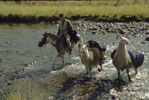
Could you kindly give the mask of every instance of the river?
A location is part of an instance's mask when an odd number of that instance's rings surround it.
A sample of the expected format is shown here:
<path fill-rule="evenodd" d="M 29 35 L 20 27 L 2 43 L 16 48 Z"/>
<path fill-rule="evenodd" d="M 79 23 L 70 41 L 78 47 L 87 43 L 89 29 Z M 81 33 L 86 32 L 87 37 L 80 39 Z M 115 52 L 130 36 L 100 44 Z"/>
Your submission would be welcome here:
<path fill-rule="evenodd" d="M 107 55 L 107 59 L 104 64 L 103 69 L 105 70 L 98 72 L 96 68 L 92 70 L 93 78 L 89 79 L 85 73 L 86 72 L 85 68 L 81 63 L 76 50 L 76 46 L 75 46 L 71 55 L 67 54 L 64 56 L 65 61 L 65 65 L 61 67 L 61 59 L 57 60 L 55 67 L 58 70 L 53 70 L 51 66 L 52 66 L 53 61 L 57 54 L 56 50 L 51 44 L 47 45 L 42 48 L 38 48 L 38 43 L 42 37 L 42 32 L 47 31 L 45 32 L 50 32 L 56 34 L 58 29 L 56 25 L 45 25 L 39 24 L 35 25 L 15 24 L 7 25 L 9 24 L 0 24 L 0 97 L 3 100 L 1 95 L 11 93 L 11 89 L 10 91 L 9 88 L 13 87 L 14 82 L 18 80 L 27 80 L 31 81 L 35 80 L 36 84 L 38 84 L 43 90 L 47 91 L 48 95 L 43 100 L 53 100 L 51 99 L 58 100 L 114 100 L 112 99 L 119 100 L 149 100 L 149 60 L 148 62 L 149 56 L 149 42 L 145 40 L 146 35 L 130 35 L 129 37 L 130 41 L 129 42 L 128 47 L 132 49 L 136 49 L 144 52 L 145 57 L 144 64 L 139 68 L 139 72 L 135 77 L 133 68 L 130 72 L 133 82 L 128 81 L 126 72 L 121 73 L 121 76 L 125 82 L 120 84 L 115 80 L 117 77 L 117 71 L 113 65 L 110 56 L 111 52 L 116 48 L 118 44 L 118 40 L 115 39 L 116 35 L 111 32 L 103 34 L 91 34 L 91 31 L 85 30 L 76 30 L 84 39 L 84 43 L 91 39 L 98 40 L 100 44 L 103 44 L 107 46 L 107 50 L 106 55 Z"/>

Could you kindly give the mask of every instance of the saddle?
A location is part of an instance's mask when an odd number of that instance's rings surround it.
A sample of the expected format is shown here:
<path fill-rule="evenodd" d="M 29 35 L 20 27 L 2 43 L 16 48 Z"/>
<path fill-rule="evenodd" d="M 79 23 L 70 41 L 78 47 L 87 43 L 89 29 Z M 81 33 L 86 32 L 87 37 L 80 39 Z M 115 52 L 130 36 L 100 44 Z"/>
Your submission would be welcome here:
<path fill-rule="evenodd" d="M 63 41 L 65 47 L 67 47 L 66 37 L 67 36 L 63 35 L 59 37 L 58 41 L 61 41 L 59 40 Z"/>

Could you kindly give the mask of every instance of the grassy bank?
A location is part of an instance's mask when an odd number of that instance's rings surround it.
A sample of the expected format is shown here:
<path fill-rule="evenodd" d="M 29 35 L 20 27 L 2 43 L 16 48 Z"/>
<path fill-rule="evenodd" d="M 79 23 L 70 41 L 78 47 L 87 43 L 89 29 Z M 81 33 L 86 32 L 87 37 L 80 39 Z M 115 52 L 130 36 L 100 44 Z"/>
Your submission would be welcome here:
<path fill-rule="evenodd" d="M 49 95 L 48 92 L 49 91 L 45 91 L 47 90 L 42 88 L 44 87 L 42 87 L 37 83 L 31 80 L 17 80 L 13 82 L 11 87 L 8 89 L 4 91 L 10 91 L 6 94 L 3 94 L 3 98 L 0 99 L 1 100 L 48 100 Z"/>
<path fill-rule="evenodd" d="M 132 1 L 124 1 L 119 3 L 117 7 L 116 5 L 115 7 L 116 1 L 106 0 L 104 1 L 95 1 L 87 2 L 83 1 L 79 2 L 46 2 L 48 1 L 42 2 L 22 2 L 18 4 L 17 4 L 14 2 L 0 2 L 0 8 L 1 6 L 0 13 L 0 17 L 1 21 L 14 21 L 14 22 L 19 20 L 32 21 L 34 22 L 49 21 L 57 20 L 59 13 L 64 13 L 66 17 L 76 20 L 82 18 L 83 18 L 87 20 L 92 20 L 96 21 L 103 20 L 115 20 L 119 21 L 128 20 L 148 20 L 149 18 L 149 5 L 148 3 L 144 4 L 143 0 L 139 0 L 140 2 L 134 4 L 134 2 Z"/>

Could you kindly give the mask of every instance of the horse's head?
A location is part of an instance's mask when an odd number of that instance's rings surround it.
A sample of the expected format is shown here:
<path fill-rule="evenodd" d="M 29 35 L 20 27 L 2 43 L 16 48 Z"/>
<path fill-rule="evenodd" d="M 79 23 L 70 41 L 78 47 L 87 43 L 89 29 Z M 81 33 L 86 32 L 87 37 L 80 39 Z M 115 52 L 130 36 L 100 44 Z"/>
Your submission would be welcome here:
<path fill-rule="evenodd" d="M 44 31 L 42 40 L 38 43 L 38 47 L 41 47 L 46 44 L 53 41 L 51 40 L 53 39 L 51 39 L 49 34 L 45 32 Z"/>
<path fill-rule="evenodd" d="M 81 36 L 80 38 L 77 42 L 77 51 L 80 52 L 84 51 L 86 46 L 87 45 L 83 45 L 83 40 Z"/>
<path fill-rule="evenodd" d="M 101 54 L 102 59 L 101 57 L 102 62 L 103 61 L 105 61 L 107 59 L 106 54 L 107 53 L 103 52 Z"/>

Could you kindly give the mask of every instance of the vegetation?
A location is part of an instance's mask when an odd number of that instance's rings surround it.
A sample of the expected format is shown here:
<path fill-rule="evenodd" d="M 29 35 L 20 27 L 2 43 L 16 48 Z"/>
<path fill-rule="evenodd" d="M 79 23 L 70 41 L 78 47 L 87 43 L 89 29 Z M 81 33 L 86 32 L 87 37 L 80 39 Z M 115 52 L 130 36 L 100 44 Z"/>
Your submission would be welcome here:
<path fill-rule="evenodd" d="M 0 5 L 2 9 L 0 9 L 0 19 L 2 19 L 7 18 L 7 19 L 15 17 L 16 19 L 20 18 L 21 19 L 26 18 L 26 20 L 33 20 L 36 22 L 40 20 L 44 20 L 49 18 L 53 18 L 54 16 L 54 19 L 58 17 L 59 13 L 64 13 L 66 17 L 74 19 L 86 18 L 89 20 L 93 20 L 91 19 L 98 20 L 117 20 L 133 18 L 135 20 L 144 20 L 149 18 L 149 4 L 147 3 L 145 4 L 143 3 L 148 1 L 144 0 L 136 0 L 138 1 L 134 3 L 134 1 L 120 1 L 107 0 L 103 1 L 79 1 L 81 2 L 75 1 L 69 1 L 71 2 L 65 1 L 55 1 L 57 2 L 52 1 L 48 2 L 49 1 L 23 1 L 19 3 L 7 1 L 8 2 L 0 2 Z"/>
<path fill-rule="evenodd" d="M 9 89 L 10 93 L 4 96 L 3 100 L 48 100 L 48 92 L 40 86 L 39 87 L 38 83 L 34 82 L 31 80 L 18 80 L 14 82 L 13 81 L 13 86 L 11 86 L 10 91 Z"/>

